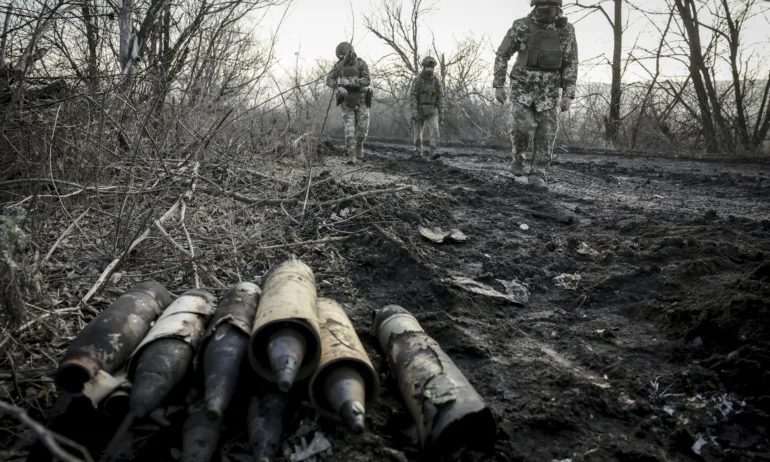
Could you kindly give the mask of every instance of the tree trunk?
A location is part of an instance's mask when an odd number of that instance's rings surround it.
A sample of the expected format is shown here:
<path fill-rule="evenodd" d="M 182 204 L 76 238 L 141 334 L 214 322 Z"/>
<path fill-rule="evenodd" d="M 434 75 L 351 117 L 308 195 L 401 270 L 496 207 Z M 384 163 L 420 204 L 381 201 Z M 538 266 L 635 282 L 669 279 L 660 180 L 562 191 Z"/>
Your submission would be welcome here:
<path fill-rule="evenodd" d="M 99 90 L 98 71 L 98 38 L 99 32 L 97 22 L 97 18 L 94 14 L 90 0 L 84 0 L 81 9 L 83 17 L 83 21 L 85 28 L 88 53 L 86 59 L 87 63 L 86 78 L 86 83 L 90 91 L 95 93 Z"/>
<path fill-rule="evenodd" d="M 674 0 L 681 18 L 690 52 L 690 59 L 689 70 L 697 96 L 706 148 L 710 152 L 721 152 L 720 136 L 715 125 L 715 119 L 709 99 L 709 92 L 704 81 L 704 75 L 708 74 L 706 68 L 702 51 L 697 21 L 691 13 L 690 6 L 694 7 L 691 0 Z M 706 70 L 705 74 L 702 70 Z"/>
<path fill-rule="evenodd" d="M 614 13 L 613 32 L 614 38 L 612 68 L 612 77 L 610 101 L 610 111 L 605 130 L 607 139 L 617 143 L 620 130 L 620 116 L 622 92 L 621 87 L 621 72 L 623 27 L 622 20 L 622 10 L 623 0 L 614 0 Z"/>

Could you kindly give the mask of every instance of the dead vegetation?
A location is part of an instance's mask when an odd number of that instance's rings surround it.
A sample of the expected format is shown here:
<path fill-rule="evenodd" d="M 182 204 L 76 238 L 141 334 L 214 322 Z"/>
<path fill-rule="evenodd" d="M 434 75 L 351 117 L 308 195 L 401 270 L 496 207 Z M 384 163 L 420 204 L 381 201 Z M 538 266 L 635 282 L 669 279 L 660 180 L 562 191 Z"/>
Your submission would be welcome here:
<path fill-rule="evenodd" d="M 376 187 L 364 181 L 373 168 L 320 167 L 335 151 L 324 135 L 340 128 L 337 116 L 329 116 L 330 93 L 322 84 L 328 62 L 309 72 L 298 69 L 288 84 L 274 73 L 273 37 L 256 37 L 248 26 L 262 9 L 283 7 L 282 0 L 93 2 L 17 0 L 0 8 L 0 308 L 0 398 L 10 418 L 1 420 L 6 429 L 23 437 L 44 436 L 52 448 L 59 440 L 29 422 L 29 415 L 39 420 L 53 403 L 55 392 L 51 377 L 62 349 L 87 322 L 130 284 L 151 277 L 180 293 L 194 286 L 218 292 L 241 280 L 256 280 L 285 251 L 310 257 L 328 283 L 355 290 L 347 273 L 351 265 L 333 244 L 355 239 L 383 240 L 407 258 L 414 258 L 401 236 L 409 231 L 410 217 L 401 220 L 399 201 L 413 186 L 387 181 Z M 667 58 L 691 56 L 684 44 L 695 36 L 672 10 L 647 13 L 661 34 L 656 48 L 624 54 L 623 70 L 631 62 L 642 63 L 650 79 L 614 86 L 583 84 L 575 111 L 564 122 L 564 145 L 674 153 L 709 150 L 755 154 L 766 148 L 770 113 L 769 80 L 741 57 L 742 19 L 754 14 L 760 3 L 719 2 L 714 35 L 696 72 L 702 76 L 723 56 L 718 51 L 728 44 L 734 80 L 698 90 L 691 78 L 667 78 L 661 71 Z M 505 144 L 509 109 L 493 104 L 488 86 L 490 63 L 483 61 L 484 40 L 466 36 L 451 50 L 441 50 L 425 37 L 412 36 L 413 42 L 393 42 L 397 58 L 375 59 L 377 117 L 373 118 L 372 135 L 403 138 L 409 122 L 403 97 L 419 55 L 436 54 L 449 99 L 445 136 L 458 141 Z M 415 1 L 414 11 L 386 10 L 389 21 L 418 23 L 427 12 Z M 509 206 L 532 218 L 561 224 L 562 218 L 528 206 Z M 11 445 L 2 449 L 14 457 L 24 451 Z M 374 17 L 370 29 L 379 28 Z"/>

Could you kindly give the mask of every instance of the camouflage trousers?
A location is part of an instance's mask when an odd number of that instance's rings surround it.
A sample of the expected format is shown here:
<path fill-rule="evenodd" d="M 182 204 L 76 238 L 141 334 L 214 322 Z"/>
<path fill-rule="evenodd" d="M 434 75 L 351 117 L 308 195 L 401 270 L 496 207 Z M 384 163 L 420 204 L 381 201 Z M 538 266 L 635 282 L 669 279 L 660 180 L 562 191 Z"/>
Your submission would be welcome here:
<path fill-rule="evenodd" d="M 357 151 L 362 152 L 363 144 L 368 134 L 370 118 L 370 113 L 369 108 L 362 104 L 357 108 L 351 108 L 343 103 L 341 106 L 344 129 L 346 152 L 350 158 L 355 158 Z"/>
<path fill-rule="evenodd" d="M 438 112 L 423 119 L 412 119 L 412 127 L 415 150 L 419 153 L 423 153 L 423 133 L 427 127 L 429 141 L 429 151 L 431 155 L 435 154 L 438 148 L 438 143 L 440 134 L 439 123 L 439 117 Z"/>
<path fill-rule="evenodd" d="M 552 160 L 554 143 L 558 128 L 558 106 L 538 113 L 534 107 L 524 105 L 515 101 L 512 105 L 511 128 L 511 135 L 513 159 L 513 163 L 523 167 L 527 165 L 531 167 L 530 174 L 540 174 L 545 179 Z M 533 152 L 528 160 L 527 156 L 531 146 Z"/>

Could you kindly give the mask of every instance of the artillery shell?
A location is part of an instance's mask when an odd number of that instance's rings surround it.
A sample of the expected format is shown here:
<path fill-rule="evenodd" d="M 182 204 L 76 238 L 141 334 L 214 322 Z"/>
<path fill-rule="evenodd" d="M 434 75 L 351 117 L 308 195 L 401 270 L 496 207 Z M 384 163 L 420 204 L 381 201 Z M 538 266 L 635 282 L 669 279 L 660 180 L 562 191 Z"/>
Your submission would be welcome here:
<path fill-rule="evenodd" d="M 130 401 L 131 413 L 136 417 L 144 417 L 156 408 L 166 397 L 173 388 L 185 375 L 192 361 L 195 352 L 202 340 L 206 322 L 213 312 L 213 295 L 203 290 L 191 290 L 186 292 L 169 306 L 130 358 L 128 366 L 128 374 L 133 383 Z"/>
<path fill-rule="evenodd" d="M 285 327 L 280 329 L 271 335 L 268 341 L 268 357 L 272 370 L 275 375 L 278 388 L 285 393 L 289 391 L 295 380 L 302 364 L 307 348 L 307 343 L 305 337 L 295 328 Z"/>
<path fill-rule="evenodd" d="M 130 399 L 130 411 L 136 417 L 141 418 L 146 416 L 160 405 L 177 383 L 184 378 L 192 361 L 194 352 L 190 344 L 175 338 L 162 338 L 146 346 L 143 350 L 137 364 Z"/>
<path fill-rule="evenodd" d="M 130 402 L 131 390 L 130 386 L 125 388 L 118 388 L 105 398 L 102 404 L 104 412 L 108 417 L 125 417 L 130 411 Z"/>
<path fill-rule="evenodd" d="M 317 408 L 320 414 L 328 418 L 344 421 L 355 433 L 362 433 L 364 428 L 365 403 L 370 404 L 375 401 L 379 393 L 379 378 L 349 318 L 342 307 L 334 300 L 323 298 L 318 300 L 318 310 L 321 323 L 321 333 L 322 355 L 320 364 L 309 385 L 309 393 L 311 401 Z"/>
<path fill-rule="evenodd" d="M 373 325 L 375 334 L 386 356 L 389 365 L 412 417 L 416 423 L 424 454 L 431 457 L 447 455 L 468 448 L 489 451 L 494 445 L 496 429 L 492 414 L 481 397 L 437 342 L 426 334 L 416 319 L 406 310 L 399 306 L 389 305 L 376 313 Z"/>
<path fill-rule="evenodd" d="M 280 447 L 284 418 L 289 401 L 288 395 L 282 392 L 268 391 L 260 397 L 253 397 L 249 407 L 248 426 L 250 444 L 253 457 L 255 462 L 272 462 Z"/>
<path fill-rule="evenodd" d="M 218 307 L 211 325 L 208 330 L 202 347 L 205 394 L 208 417 L 213 420 L 220 419 L 230 403 L 238 383 L 242 363 L 248 346 L 250 329 L 256 313 L 260 290 L 255 284 L 244 282 L 236 285 L 224 296 Z"/>
<path fill-rule="evenodd" d="M 329 374 L 324 385 L 324 396 L 331 407 L 345 423 L 349 427 L 357 434 L 363 433 L 365 429 L 365 404 L 365 389 L 364 380 L 356 369 L 347 366 L 335 367 Z"/>
<path fill-rule="evenodd" d="M 149 331 L 152 323 L 171 302 L 171 295 L 163 286 L 153 281 L 146 281 L 133 286 L 119 297 L 105 310 L 85 327 L 69 346 L 64 355 L 55 376 L 55 382 L 59 389 L 71 393 L 80 393 L 85 383 L 95 378 L 100 369 L 111 374 L 117 370 L 128 360 L 132 353 Z"/>
<path fill-rule="evenodd" d="M 315 371 L 320 360 L 320 351 L 319 324 L 316 304 L 317 300 L 314 275 L 309 267 L 294 257 L 271 268 L 263 284 L 263 290 L 252 331 L 249 348 L 249 358 L 252 366 L 259 375 L 271 382 L 280 383 L 281 389 L 287 390 L 294 381 L 307 378 Z M 296 368 L 296 373 L 292 372 Z"/>
<path fill-rule="evenodd" d="M 205 410 L 200 410 L 189 415 L 184 424 L 183 431 L 182 462 L 209 462 L 213 457 L 219 441 L 222 427 L 222 420 L 218 418 L 213 420 L 209 418 Z"/>

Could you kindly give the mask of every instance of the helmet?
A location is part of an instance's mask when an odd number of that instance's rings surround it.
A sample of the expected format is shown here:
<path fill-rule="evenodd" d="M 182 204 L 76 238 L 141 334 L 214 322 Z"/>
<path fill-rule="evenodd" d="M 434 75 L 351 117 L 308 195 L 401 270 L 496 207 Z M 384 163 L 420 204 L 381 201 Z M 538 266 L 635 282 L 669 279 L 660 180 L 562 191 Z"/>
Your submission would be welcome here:
<path fill-rule="evenodd" d="M 352 45 L 348 42 L 342 42 L 337 45 L 335 52 L 336 57 L 337 56 L 346 55 L 350 52 L 352 51 Z"/>
<path fill-rule="evenodd" d="M 563 0 L 530 0 L 530 2 L 531 6 L 548 5 L 555 5 L 561 7 L 563 6 Z"/>
<path fill-rule="evenodd" d="M 436 59 L 432 57 L 428 56 L 423 59 L 421 65 L 422 63 L 422 67 L 435 67 L 437 63 Z"/>

